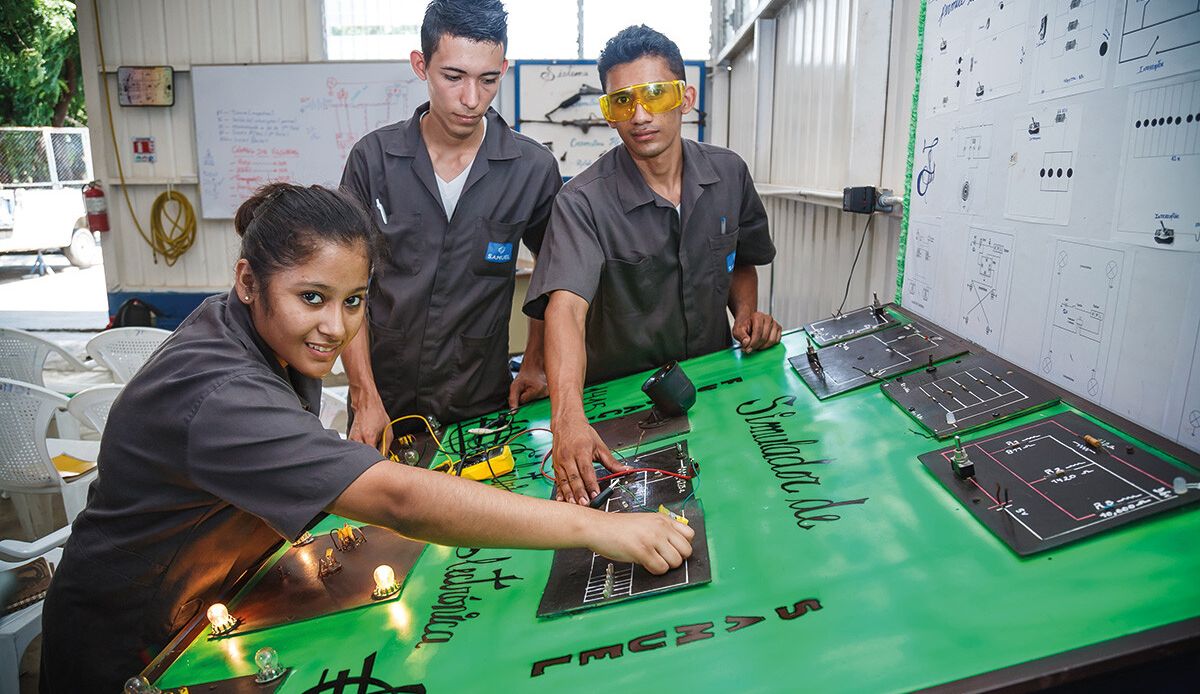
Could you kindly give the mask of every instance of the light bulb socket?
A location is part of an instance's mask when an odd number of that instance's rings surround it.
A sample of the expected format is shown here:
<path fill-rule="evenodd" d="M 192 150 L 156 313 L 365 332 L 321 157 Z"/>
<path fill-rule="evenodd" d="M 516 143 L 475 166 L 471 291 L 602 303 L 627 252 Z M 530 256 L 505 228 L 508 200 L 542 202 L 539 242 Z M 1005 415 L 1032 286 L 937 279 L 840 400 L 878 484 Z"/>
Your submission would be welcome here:
<path fill-rule="evenodd" d="M 372 592 L 372 598 L 376 600 L 383 600 L 397 594 L 401 588 L 399 582 L 394 582 L 390 585 L 382 588 L 377 586 Z"/>
<path fill-rule="evenodd" d="M 229 614 L 228 618 L 216 624 L 210 624 L 209 640 L 211 640 L 225 636 L 232 632 L 241 624 L 241 619 Z"/>
<path fill-rule="evenodd" d="M 288 669 L 283 667 L 277 667 L 273 669 L 260 669 L 255 678 L 255 683 L 259 684 L 263 684 L 275 681 L 287 673 Z"/>

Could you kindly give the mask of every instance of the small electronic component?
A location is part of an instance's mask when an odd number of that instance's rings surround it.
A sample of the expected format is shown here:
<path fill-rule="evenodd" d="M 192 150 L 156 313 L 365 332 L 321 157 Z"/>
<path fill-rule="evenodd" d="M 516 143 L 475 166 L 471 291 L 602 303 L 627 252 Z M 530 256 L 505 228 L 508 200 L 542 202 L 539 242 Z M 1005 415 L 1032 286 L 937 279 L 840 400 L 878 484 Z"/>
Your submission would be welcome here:
<path fill-rule="evenodd" d="M 1200 490 L 1200 483 L 1188 483 L 1184 477 L 1178 476 L 1173 479 L 1173 490 L 1176 495 L 1184 495 L 1191 489 Z"/>
<path fill-rule="evenodd" d="M 324 556 L 319 560 L 318 567 L 318 577 L 324 579 L 342 570 L 342 564 L 335 559 L 333 548 L 327 548 Z"/>
<path fill-rule="evenodd" d="M 153 685 L 144 677 L 139 676 L 128 679 L 125 683 L 123 689 L 126 694 L 161 694 L 161 690 Z"/>
<path fill-rule="evenodd" d="M 308 531 L 305 531 L 293 544 L 294 547 L 304 546 L 313 542 L 314 538 L 312 534 Z"/>
<path fill-rule="evenodd" d="M 612 597 L 615 578 L 614 566 L 611 562 L 607 564 L 605 576 L 605 581 L 603 591 L 603 598 L 607 600 Z"/>
<path fill-rule="evenodd" d="M 961 445 L 961 441 L 959 436 L 955 436 L 955 447 L 951 459 L 951 466 L 956 477 L 961 480 L 965 480 L 974 476 L 975 472 L 974 465 Z"/>
<path fill-rule="evenodd" d="M 665 515 L 675 521 L 685 525 L 689 525 L 689 522 L 687 518 L 672 511 L 666 508 L 665 505 L 660 504 L 657 510 L 657 512 Z"/>
<path fill-rule="evenodd" d="M 1095 450 L 1099 450 L 1103 448 L 1103 442 L 1095 436 L 1085 434 L 1082 438 L 1087 445 Z"/>
<path fill-rule="evenodd" d="M 286 669 L 282 667 L 279 662 L 279 657 L 275 649 L 268 647 L 264 647 L 256 652 L 254 658 L 258 671 L 255 677 L 255 682 L 259 684 L 263 684 L 277 680 L 285 674 Z"/>
<path fill-rule="evenodd" d="M 394 571 L 389 565 L 380 565 L 373 571 L 373 578 L 375 587 L 372 593 L 372 599 L 381 600 L 396 594 L 400 591 L 400 585 L 396 578 Z"/>
<path fill-rule="evenodd" d="M 230 614 L 226 606 L 221 603 L 215 603 L 207 609 L 207 617 L 210 623 L 210 639 L 228 634 L 236 628 L 239 623 L 238 619 Z"/>
<path fill-rule="evenodd" d="M 330 531 L 330 536 L 336 548 L 343 552 L 347 552 L 366 542 L 366 538 L 360 529 L 348 524 L 346 524 L 340 528 L 335 528 Z"/>
<path fill-rule="evenodd" d="M 814 374 L 823 381 L 825 380 L 824 369 L 821 363 L 816 349 L 810 338 L 806 354 L 808 362 Z"/>

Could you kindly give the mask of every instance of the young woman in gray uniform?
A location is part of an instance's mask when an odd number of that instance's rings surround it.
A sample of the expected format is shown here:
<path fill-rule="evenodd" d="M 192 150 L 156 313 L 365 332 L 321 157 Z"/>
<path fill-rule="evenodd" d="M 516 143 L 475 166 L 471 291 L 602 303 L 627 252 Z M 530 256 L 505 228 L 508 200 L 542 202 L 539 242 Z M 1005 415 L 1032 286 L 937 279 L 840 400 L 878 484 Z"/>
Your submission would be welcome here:
<path fill-rule="evenodd" d="M 452 546 L 547 548 L 581 547 L 661 573 L 690 555 L 691 530 L 658 514 L 610 514 L 510 493 L 458 478 L 381 460 L 378 451 L 324 429 L 317 416 L 322 378 L 364 321 L 364 300 L 379 237 L 362 207 L 347 195 L 322 188 L 272 184 L 241 206 L 234 223 L 243 241 L 231 293 L 206 300 L 156 352 L 113 405 L 99 453 L 99 474 L 86 508 L 77 519 L 43 608 L 42 692 L 118 691 L 124 680 L 139 673 L 172 636 L 213 603 L 227 598 L 235 581 L 282 539 L 294 540 L 326 512 L 395 529 L 409 537 Z"/>

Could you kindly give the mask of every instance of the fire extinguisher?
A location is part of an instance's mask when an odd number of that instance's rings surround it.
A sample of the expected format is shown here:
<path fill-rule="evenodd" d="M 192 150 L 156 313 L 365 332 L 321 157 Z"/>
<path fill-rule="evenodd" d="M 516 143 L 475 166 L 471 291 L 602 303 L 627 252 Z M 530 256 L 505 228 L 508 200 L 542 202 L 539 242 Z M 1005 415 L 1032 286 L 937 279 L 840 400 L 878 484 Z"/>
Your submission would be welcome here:
<path fill-rule="evenodd" d="M 96 180 L 87 184 L 82 191 L 85 207 L 88 227 L 93 232 L 110 232 L 107 203 L 104 191 Z"/>

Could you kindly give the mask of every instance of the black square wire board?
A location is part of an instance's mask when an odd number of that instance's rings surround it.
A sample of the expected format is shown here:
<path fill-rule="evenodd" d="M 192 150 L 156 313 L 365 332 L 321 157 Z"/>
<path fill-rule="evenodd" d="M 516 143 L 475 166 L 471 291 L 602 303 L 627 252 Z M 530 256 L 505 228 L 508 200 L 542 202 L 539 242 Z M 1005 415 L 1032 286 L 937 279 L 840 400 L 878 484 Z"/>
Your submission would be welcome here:
<path fill-rule="evenodd" d="M 968 344 L 948 333 L 919 321 L 893 326 L 877 332 L 816 350 L 814 355 L 804 354 L 790 357 L 789 362 L 819 399 L 823 399 L 883 380 L 888 376 L 904 373 L 967 352 Z"/>
<path fill-rule="evenodd" d="M 861 308 L 839 315 L 805 325 L 804 330 L 820 348 L 856 337 L 868 334 L 898 324 L 898 322 L 888 309 L 889 305 L 877 308 L 870 306 Z"/>
<path fill-rule="evenodd" d="M 1034 378 L 1019 370 L 1009 367 L 990 355 L 968 354 L 948 362 L 900 376 L 881 385 L 882 392 L 939 439 L 999 422 L 1056 403 L 1058 398 Z"/>
<path fill-rule="evenodd" d="M 1200 492 L 1174 488 L 1177 477 L 1194 484 L 1200 477 L 1196 472 L 1177 466 L 1070 411 L 961 445 L 974 475 L 961 479 L 952 468 L 954 446 L 923 454 L 918 458 L 936 477 L 977 518 L 1021 556 L 1030 555 L 1103 532 L 1200 499 Z"/>
<path fill-rule="evenodd" d="M 685 518 L 693 531 L 692 554 L 682 565 L 657 577 L 639 565 L 614 561 L 585 549 L 558 550 L 554 554 L 550 575 L 537 612 L 540 618 L 587 609 L 685 588 L 711 581 L 711 569 L 702 507 L 693 492 L 693 480 L 661 474 L 661 469 L 688 477 L 695 477 L 695 467 L 687 451 L 687 442 L 683 441 L 624 461 L 625 465 L 645 470 L 599 483 L 602 494 L 612 488 L 600 509 L 610 513 L 655 512 L 660 505 Z"/>

